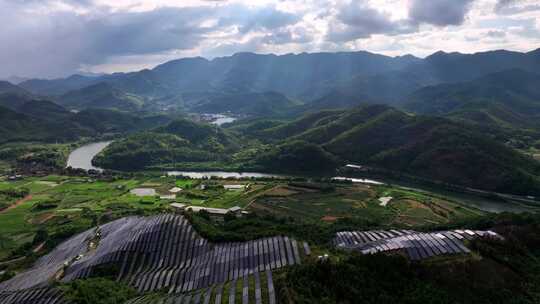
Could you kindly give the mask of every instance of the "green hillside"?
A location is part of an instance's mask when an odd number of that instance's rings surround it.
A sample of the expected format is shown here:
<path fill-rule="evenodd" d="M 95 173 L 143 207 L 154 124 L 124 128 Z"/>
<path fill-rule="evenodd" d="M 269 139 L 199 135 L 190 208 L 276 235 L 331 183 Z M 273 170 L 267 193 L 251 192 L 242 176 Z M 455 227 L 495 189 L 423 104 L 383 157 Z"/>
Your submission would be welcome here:
<path fill-rule="evenodd" d="M 408 102 L 404 108 L 418 113 L 434 115 L 447 115 L 451 117 L 477 123 L 497 125 L 503 127 L 510 127 L 523 128 L 540 126 L 538 122 L 540 117 L 540 74 L 531 73 L 521 70 L 514 69 L 488 75 L 472 81 L 452 84 L 445 84 L 423 88 L 407 97 Z"/>
<path fill-rule="evenodd" d="M 13 111 L 4 107 L 0 107 L 0 143 L 4 143 L 12 141 L 53 141 L 58 140 L 62 141 L 67 140 L 73 140 L 84 134 L 84 131 L 71 127 L 60 122 L 50 122 Z"/>
<path fill-rule="evenodd" d="M 298 105 L 298 103 L 288 98 L 282 94 L 273 92 L 267 92 L 265 93 L 254 93 L 232 94 L 219 94 L 216 96 L 210 96 L 206 98 L 202 98 L 197 105 L 190 107 L 192 111 L 203 113 L 222 113 L 229 112 L 237 114 L 241 114 L 255 116 L 273 116 L 288 113 L 293 107 Z"/>
<path fill-rule="evenodd" d="M 163 115 L 159 115 L 139 116 L 115 110 L 101 109 L 85 109 L 71 116 L 69 119 L 72 123 L 76 124 L 84 128 L 89 128 L 98 133 L 126 133 L 149 129 L 169 123 L 172 119 Z"/>
<path fill-rule="evenodd" d="M 155 168 L 198 168 L 254 170 L 273 172 L 329 172 L 345 163 L 353 163 L 402 173 L 435 181 L 498 192 L 532 195 L 540 195 L 540 163 L 484 135 L 475 129 L 444 118 L 411 115 L 387 106 L 373 105 L 347 110 L 323 111 L 309 114 L 290 122 L 259 120 L 234 124 L 228 129 L 197 123 L 187 120 L 178 120 L 150 132 L 133 135 L 110 145 L 98 159 L 98 164 L 108 168 L 127 170 Z"/>
<path fill-rule="evenodd" d="M 103 108 L 130 111 L 136 111 L 141 109 L 144 104 L 144 99 L 136 95 L 127 93 L 120 90 L 107 83 L 99 83 L 94 85 L 70 92 L 62 96 L 58 100 L 59 103 L 69 108 L 79 109 L 94 108 Z"/>
<path fill-rule="evenodd" d="M 16 103 L 10 108 L 0 106 L 0 112 L 2 116 L 0 120 L 0 143 L 12 141 L 27 141 L 50 142 L 58 141 L 62 142 L 76 140 L 82 137 L 96 136 L 107 133 L 129 133 L 157 127 L 169 123 L 172 119 L 163 115 L 157 115 L 139 116 L 119 111 L 103 109 L 89 109 L 74 113 L 57 104 L 46 100 L 18 99 Z"/>
<path fill-rule="evenodd" d="M 230 160 L 231 154 L 237 151 L 239 147 L 237 139 L 226 131 L 210 125 L 196 123 L 185 119 L 178 119 L 165 126 L 157 128 L 149 132 L 135 134 L 114 142 L 103 151 L 94 161 L 102 167 L 114 169 L 131 171 L 166 165 L 171 166 L 177 163 L 225 162 Z"/>
<path fill-rule="evenodd" d="M 402 172 L 417 176 L 464 186 L 495 191 L 528 194 L 540 194 L 540 163 L 529 158 L 469 128 L 446 119 L 411 115 L 386 106 L 368 106 L 345 112 L 323 112 L 311 114 L 290 123 L 262 131 L 261 140 L 266 135 L 271 135 L 275 138 L 287 141 L 299 140 L 319 145 L 326 151 L 339 158 L 343 163 L 350 162 Z"/>

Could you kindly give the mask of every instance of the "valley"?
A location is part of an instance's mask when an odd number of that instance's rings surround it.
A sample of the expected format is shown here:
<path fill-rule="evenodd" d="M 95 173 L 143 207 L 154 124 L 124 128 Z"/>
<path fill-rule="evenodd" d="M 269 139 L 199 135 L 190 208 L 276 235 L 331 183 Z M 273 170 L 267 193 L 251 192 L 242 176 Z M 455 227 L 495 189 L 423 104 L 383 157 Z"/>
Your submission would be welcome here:
<path fill-rule="evenodd" d="M 16 85 L 0 81 L 0 304 L 31 303 L 41 299 L 89 304 L 112 298 L 111 303 L 298 303 L 387 303 L 435 303 L 495 303 L 516 296 L 516 303 L 536 303 L 539 283 L 538 245 L 540 181 L 538 106 L 538 51 L 522 52 L 495 51 L 467 54 L 437 52 L 423 59 L 412 56 L 393 57 L 363 52 L 263 55 L 244 53 L 212 59 L 184 58 L 136 72 L 48 79 L 28 79 Z M 454 291 L 460 286 L 467 301 Z M 464 277 L 473 283 L 463 288 Z"/>

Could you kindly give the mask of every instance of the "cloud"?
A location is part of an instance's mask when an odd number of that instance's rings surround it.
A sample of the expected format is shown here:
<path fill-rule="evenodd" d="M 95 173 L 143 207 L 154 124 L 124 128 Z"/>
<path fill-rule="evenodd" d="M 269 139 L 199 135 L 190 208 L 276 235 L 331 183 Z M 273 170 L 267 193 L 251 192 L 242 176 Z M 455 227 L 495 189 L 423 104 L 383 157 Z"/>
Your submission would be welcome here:
<path fill-rule="evenodd" d="M 0 40 L 14 43 L 7 47 L 0 47 L 0 58 L 6 61 L 4 68 L 8 70 L 13 69 L 17 72 L 27 74 L 38 71 L 40 73 L 52 76 L 62 74 L 65 69 L 75 71 L 81 65 L 87 65 L 98 64 L 105 61 L 108 57 L 115 56 L 161 52 L 173 49 L 186 49 L 196 47 L 211 29 L 200 26 L 208 13 L 206 9 L 198 8 L 168 9 L 164 8 L 142 13 L 132 13 L 126 12 L 92 15 L 80 15 L 70 12 L 57 12 L 53 14 L 37 16 L 22 12 L 12 17 L 14 23 L 32 17 L 33 21 L 21 26 L 5 27 L 0 33 Z"/>
<path fill-rule="evenodd" d="M 540 4 L 537 4 L 537 0 L 497 0 L 494 10 L 497 14 L 504 15 L 513 15 L 525 12 L 537 11 L 540 10 Z"/>
<path fill-rule="evenodd" d="M 537 0 L 180 0 L 0 0 L 0 18 L 2 25 L 0 32 L 0 77 L 12 75 L 50 77 L 64 76 L 81 70 L 99 72 L 125 71 L 149 67 L 166 60 L 186 56 L 224 56 L 243 51 L 270 53 L 367 50 L 392 55 L 407 53 L 423 56 L 439 50 L 470 52 L 495 48 L 507 48 L 524 51 L 536 48 L 540 41 L 539 25 L 540 7 Z"/>
<path fill-rule="evenodd" d="M 278 29 L 285 26 L 297 23 L 300 19 L 300 16 L 277 10 L 273 7 L 268 7 L 264 9 L 247 9 L 244 7 L 241 7 L 234 9 L 235 16 L 231 18 L 233 23 L 240 24 L 240 33 L 247 33 L 254 30 L 271 30 Z"/>
<path fill-rule="evenodd" d="M 486 35 L 487 36 L 491 38 L 502 38 L 506 37 L 506 32 L 498 30 L 491 30 L 487 32 Z"/>
<path fill-rule="evenodd" d="M 230 4 L 219 9 L 209 6 L 183 7 L 163 7 L 153 10 L 138 12 L 101 10 L 97 8 L 89 14 L 80 14 L 75 11 L 65 10 L 54 11 L 47 14 L 36 14 L 31 10 L 44 4 L 31 1 L 23 5 L 19 2 L 15 3 L 0 4 L 0 19 L 11 24 L 0 30 L 0 40 L 7 43 L 0 47 L 0 56 L 5 74 L 59 76 L 77 71 L 81 66 L 98 65 L 108 61 L 112 57 L 120 57 L 168 52 L 174 50 L 186 50 L 198 48 L 201 43 L 225 32 L 231 39 L 257 31 L 275 32 L 273 40 L 269 34 L 266 43 L 283 43 L 287 32 L 280 29 L 299 21 L 297 16 L 279 11 L 273 6 L 254 8 L 239 4 Z M 73 1 L 90 6 L 92 1 Z M 293 41 L 295 36 L 290 33 L 288 40 Z"/>
<path fill-rule="evenodd" d="M 460 25 L 464 22 L 465 18 L 471 7 L 471 5 L 474 0 L 431 0 L 427 1 L 423 0 L 410 0 L 409 17 L 412 22 L 430 24 L 438 26 Z"/>
<path fill-rule="evenodd" d="M 411 24 L 406 20 L 399 20 L 395 21 L 391 20 L 390 16 L 372 7 L 368 6 L 367 2 L 363 1 L 351 1 L 338 7 L 338 12 L 335 16 L 334 22 L 330 24 L 329 31 L 327 35 L 328 40 L 335 42 L 344 42 L 364 38 L 368 38 L 375 34 L 381 34 L 392 35 L 409 33 L 417 30 L 415 26 Z"/>

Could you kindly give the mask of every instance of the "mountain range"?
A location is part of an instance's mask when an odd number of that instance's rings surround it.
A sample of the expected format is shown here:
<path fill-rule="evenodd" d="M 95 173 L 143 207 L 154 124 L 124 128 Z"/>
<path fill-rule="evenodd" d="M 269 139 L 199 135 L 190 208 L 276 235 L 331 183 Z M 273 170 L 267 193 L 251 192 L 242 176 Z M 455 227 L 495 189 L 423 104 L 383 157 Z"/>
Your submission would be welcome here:
<path fill-rule="evenodd" d="M 190 111 L 207 111 L 219 104 L 217 110 L 235 112 L 236 105 L 228 105 L 228 100 L 249 94 L 265 94 L 264 98 L 255 97 L 252 102 L 256 104 L 260 100 L 268 101 L 267 96 L 272 93 L 277 104 L 283 101 L 282 95 L 306 106 L 314 102 L 317 108 L 341 106 L 355 106 L 362 103 L 381 103 L 399 106 L 408 101 L 405 97 L 424 87 L 448 83 L 473 81 L 489 74 L 518 69 L 535 74 L 540 69 L 540 50 L 524 53 L 500 50 L 471 54 L 437 52 L 423 59 L 408 55 L 392 57 L 364 52 L 269 55 L 242 53 L 210 60 L 198 57 L 170 61 L 150 69 L 128 73 L 118 73 L 93 77 L 74 75 L 64 79 L 44 80 L 33 79 L 22 82 L 19 86 L 35 95 L 46 96 L 61 103 L 68 103 L 79 109 L 94 106 L 120 108 L 133 110 L 142 107 L 164 109 L 175 107 Z M 103 96 L 95 96 L 96 92 L 88 92 L 84 89 L 96 85 Z M 331 101 L 334 96 L 345 96 L 347 101 L 341 100 L 334 105 Z M 190 102 L 191 96 L 198 96 L 197 101 L 208 101 L 208 105 Z M 86 102 L 69 102 L 73 96 L 83 97 Z M 264 115 L 266 108 L 250 114 Z"/>

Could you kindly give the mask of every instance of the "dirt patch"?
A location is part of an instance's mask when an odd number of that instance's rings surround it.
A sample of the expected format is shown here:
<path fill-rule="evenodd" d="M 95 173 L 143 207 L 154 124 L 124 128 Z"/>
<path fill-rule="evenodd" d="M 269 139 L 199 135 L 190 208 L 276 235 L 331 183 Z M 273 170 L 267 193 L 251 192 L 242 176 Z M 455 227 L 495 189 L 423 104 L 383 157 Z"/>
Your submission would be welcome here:
<path fill-rule="evenodd" d="M 52 212 L 51 213 L 47 213 L 39 215 L 37 218 L 32 221 L 35 224 L 43 224 L 54 217 L 56 213 Z"/>
<path fill-rule="evenodd" d="M 32 195 L 28 195 L 23 198 L 17 201 L 13 204 L 6 208 L 0 211 L 0 214 L 8 212 L 8 211 L 17 207 L 32 199 L 33 198 Z"/>
<path fill-rule="evenodd" d="M 352 206 L 353 208 L 357 209 L 366 208 L 367 206 L 368 205 L 364 202 L 354 202 Z"/>
<path fill-rule="evenodd" d="M 268 196 L 272 196 L 283 197 L 294 195 L 299 193 L 298 191 L 294 191 L 294 190 L 288 187 L 281 186 L 277 186 L 275 187 L 270 189 L 265 192 L 264 195 Z"/>
<path fill-rule="evenodd" d="M 406 204 L 411 208 L 412 208 L 431 209 L 422 203 L 414 200 L 408 199 L 404 200 L 401 201 Z"/>
<path fill-rule="evenodd" d="M 293 191 L 307 193 L 316 193 L 320 192 L 319 190 L 315 189 L 308 188 L 297 186 L 292 186 L 288 185 L 290 186 L 285 186 L 285 188 L 286 188 Z"/>
<path fill-rule="evenodd" d="M 331 216 L 327 215 L 323 217 L 322 216 L 321 221 L 328 222 L 334 222 L 338 220 L 339 218 L 340 217 Z"/>

